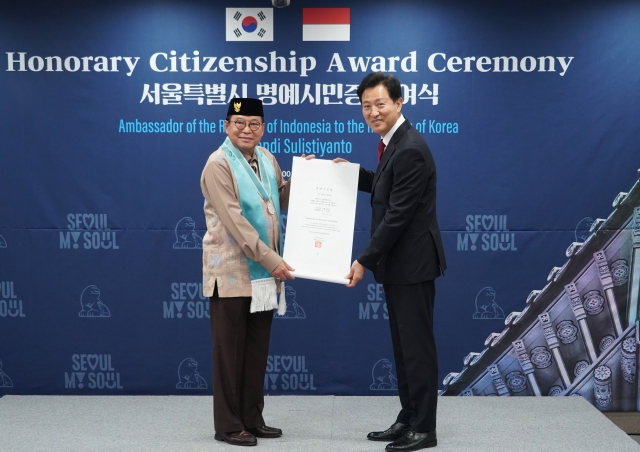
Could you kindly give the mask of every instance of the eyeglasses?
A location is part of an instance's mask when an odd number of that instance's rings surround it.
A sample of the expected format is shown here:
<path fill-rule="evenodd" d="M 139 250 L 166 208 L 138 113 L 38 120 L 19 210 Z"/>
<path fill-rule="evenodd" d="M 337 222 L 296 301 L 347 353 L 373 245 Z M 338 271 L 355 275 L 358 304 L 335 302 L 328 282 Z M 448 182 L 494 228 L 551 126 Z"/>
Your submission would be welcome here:
<path fill-rule="evenodd" d="M 235 125 L 237 129 L 242 130 L 244 130 L 247 125 L 246 121 L 242 120 L 234 120 L 236 121 L 232 121 Z M 263 123 L 256 122 L 252 122 L 248 124 L 250 129 L 253 131 L 257 131 Z"/>

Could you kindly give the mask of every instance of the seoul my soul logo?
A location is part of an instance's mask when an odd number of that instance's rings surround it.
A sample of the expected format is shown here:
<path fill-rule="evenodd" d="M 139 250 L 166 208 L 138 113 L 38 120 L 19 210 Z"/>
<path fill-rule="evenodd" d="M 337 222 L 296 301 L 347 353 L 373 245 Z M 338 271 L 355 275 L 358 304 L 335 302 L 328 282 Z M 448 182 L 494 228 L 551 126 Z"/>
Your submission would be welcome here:
<path fill-rule="evenodd" d="M 475 251 L 479 249 L 483 251 L 517 251 L 515 240 L 515 233 L 509 231 L 507 227 L 507 215 L 466 215 L 466 221 L 467 225 L 464 233 L 460 232 L 457 236 L 457 251 Z"/>
<path fill-rule="evenodd" d="M 72 372 L 65 372 L 65 389 L 101 389 L 114 390 L 123 389 L 121 382 L 121 376 L 112 365 L 112 355 L 108 354 L 75 354 L 71 356 L 72 364 Z"/>
<path fill-rule="evenodd" d="M 382 319 L 389 320 L 387 303 L 385 302 L 383 288 L 383 284 L 369 284 L 367 287 L 368 293 L 367 298 L 368 302 L 359 302 L 359 320 L 367 320 L 374 319 L 372 320 Z"/>
<path fill-rule="evenodd" d="M 308 371 L 306 360 L 306 356 L 292 356 L 268 355 L 267 367 L 264 384 L 264 389 L 267 391 L 283 390 L 281 391 L 314 391 L 318 389 L 314 384 L 314 375 Z"/>
<path fill-rule="evenodd" d="M 168 319 L 181 318 L 195 319 L 210 318 L 209 301 L 207 297 L 203 296 L 202 283 L 173 282 L 170 286 L 170 295 L 171 301 L 163 301 L 163 318 Z"/>
<path fill-rule="evenodd" d="M 82 248 L 86 250 L 111 249 L 116 250 L 120 248 L 117 242 L 117 235 L 116 231 L 111 231 L 107 224 L 107 214 L 69 213 L 67 216 L 67 231 L 60 231 L 60 249 L 77 249 Z"/>
<path fill-rule="evenodd" d="M 15 292 L 14 281 L 2 281 L 0 284 L 0 317 L 24 318 L 26 315 L 23 310 L 23 301 L 19 299 Z"/>

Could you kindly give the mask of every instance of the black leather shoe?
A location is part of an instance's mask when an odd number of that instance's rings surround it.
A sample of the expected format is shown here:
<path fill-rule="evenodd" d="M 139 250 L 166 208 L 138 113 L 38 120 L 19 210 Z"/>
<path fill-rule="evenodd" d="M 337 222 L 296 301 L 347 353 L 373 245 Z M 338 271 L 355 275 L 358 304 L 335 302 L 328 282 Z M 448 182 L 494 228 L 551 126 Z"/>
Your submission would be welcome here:
<path fill-rule="evenodd" d="M 388 452 L 404 452 L 415 451 L 426 448 L 435 447 L 437 446 L 436 430 L 426 433 L 419 433 L 408 429 L 402 437 L 387 445 L 385 449 Z"/>
<path fill-rule="evenodd" d="M 228 444 L 240 446 L 257 446 L 257 440 L 255 436 L 247 431 L 243 430 L 243 431 L 236 432 L 220 433 L 216 432 L 214 438 L 219 441 L 223 441 L 228 443 Z"/>
<path fill-rule="evenodd" d="M 250 429 L 247 430 L 256 437 L 259 438 L 276 438 L 282 436 L 282 430 L 278 428 L 269 427 L 265 425 L 261 427 Z"/>
<path fill-rule="evenodd" d="M 372 432 L 367 435 L 367 440 L 378 441 L 393 441 L 402 437 L 405 432 L 410 429 L 410 425 L 397 422 L 387 429 L 387 430 L 379 432 Z"/>

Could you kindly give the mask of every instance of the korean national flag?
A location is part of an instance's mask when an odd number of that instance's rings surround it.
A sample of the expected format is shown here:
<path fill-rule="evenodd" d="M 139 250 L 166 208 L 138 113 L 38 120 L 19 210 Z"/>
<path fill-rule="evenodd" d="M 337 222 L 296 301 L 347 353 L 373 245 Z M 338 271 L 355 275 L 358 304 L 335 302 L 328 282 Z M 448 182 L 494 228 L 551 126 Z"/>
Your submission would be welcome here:
<path fill-rule="evenodd" d="M 226 41 L 273 41 L 273 8 L 226 8 Z"/>

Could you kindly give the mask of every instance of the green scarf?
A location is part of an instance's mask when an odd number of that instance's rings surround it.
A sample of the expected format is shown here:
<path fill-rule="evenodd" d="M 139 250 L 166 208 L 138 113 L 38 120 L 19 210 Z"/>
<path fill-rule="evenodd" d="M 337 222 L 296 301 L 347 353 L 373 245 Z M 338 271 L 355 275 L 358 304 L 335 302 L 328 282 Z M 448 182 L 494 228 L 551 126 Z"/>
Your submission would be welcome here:
<path fill-rule="evenodd" d="M 262 206 L 263 202 L 270 203 L 275 211 L 273 221 L 279 222 L 280 215 L 279 192 L 274 168 L 262 151 L 256 149 L 255 152 L 262 181 L 256 175 L 242 154 L 227 137 L 222 146 L 237 183 L 242 214 L 258 233 L 260 238 L 265 244 L 269 245 L 265 214 Z M 284 284 L 281 285 L 280 303 L 278 304 L 275 278 L 259 263 L 247 257 L 247 261 L 252 288 L 252 299 L 250 312 L 266 311 L 277 308 L 280 315 L 284 315 L 286 308 L 286 303 L 284 295 Z M 280 237 L 280 253 L 282 256 L 282 237 Z"/>

